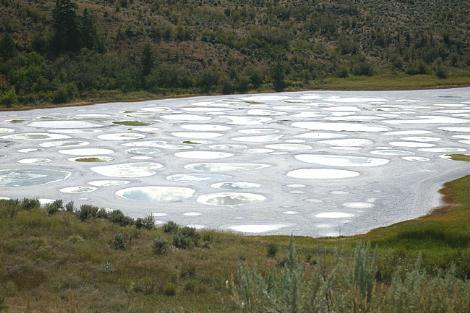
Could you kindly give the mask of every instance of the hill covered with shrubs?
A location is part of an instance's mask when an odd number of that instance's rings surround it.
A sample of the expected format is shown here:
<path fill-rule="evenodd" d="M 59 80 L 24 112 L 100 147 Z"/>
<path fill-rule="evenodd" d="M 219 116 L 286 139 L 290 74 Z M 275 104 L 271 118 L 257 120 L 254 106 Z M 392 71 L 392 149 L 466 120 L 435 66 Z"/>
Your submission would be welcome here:
<path fill-rule="evenodd" d="M 79 99 L 104 99 L 129 95 L 147 97 L 158 94 L 232 93 L 253 90 L 313 88 L 324 85 L 331 78 L 346 80 L 355 77 L 376 77 L 375 82 L 385 77 L 402 77 L 415 76 L 422 80 L 431 77 L 443 80 L 459 77 L 470 77 L 470 2 L 455 0 L 339 0 L 335 1 L 323 0 L 289 1 L 275 0 L 174 0 L 105 0 L 68 0 L 48 1 L 0 0 L 0 102 L 4 107 L 19 104 L 61 103 Z M 468 84 L 470 80 L 460 80 L 459 84 Z"/>

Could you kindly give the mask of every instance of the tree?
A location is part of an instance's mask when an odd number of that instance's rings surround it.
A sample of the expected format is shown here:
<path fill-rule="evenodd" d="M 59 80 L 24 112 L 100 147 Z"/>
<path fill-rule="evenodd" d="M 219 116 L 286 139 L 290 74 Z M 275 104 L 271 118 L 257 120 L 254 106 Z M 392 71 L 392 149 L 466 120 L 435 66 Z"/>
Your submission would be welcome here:
<path fill-rule="evenodd" d="M 99 52 L 103 52 L 104 48 L 102 41 L 98 35 L 96 27 L 94 18 L 90 13 L 88 9 L 84 9 L 82 16 L 79 19 L 80 44 L 81 48 L 86 48 L 91 50 L 95 50 Z"/>
<path fill-rule="evenodd" d="M 152 71 L 154 67 L 154 58 L 152 50 L 150 44 L 146 44 L 143 51 L 142 60 L 142 76 L 146 76 L 150 74 Z"/>
<path fill-rule="evenodd" d="M 278 63 L 272 68 L 271 72 L 271 76 L 274 90 L 278 92 L 283 91 L 285 87 L 284 74 L 284 70 L 283 66 L 279 63 Z"/>
<path fill-rule="evenodd" d="M 54 32 L 51 44 L 52 53 L 59 54 L 65 52 L 76 52 L 80 50 L 80 35 L 76 13 L 76 5 L 70 0 L 56 0 L 56 6 L 53 12 L 53 28 Z"/>
<path fill-rule="evenodd" d="M 0 56 L 3 60 L 7 60 L 10 59 L 16 55 L 16 46 L 15 42 L 13 38 L 9 32 L 6 32 L 0 42 Z"/>

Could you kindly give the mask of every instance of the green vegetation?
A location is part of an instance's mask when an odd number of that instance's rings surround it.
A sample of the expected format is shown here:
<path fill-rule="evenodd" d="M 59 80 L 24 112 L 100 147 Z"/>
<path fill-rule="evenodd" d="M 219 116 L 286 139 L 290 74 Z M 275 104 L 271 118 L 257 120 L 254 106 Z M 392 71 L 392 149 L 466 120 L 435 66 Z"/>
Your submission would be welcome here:
<path fill-rule="evenodd" d="M 447 205 L 424 217 L 375 230 L 367 234 L 350 237 L 325 239 L 277 236 L 269 237 L 243 237 L 239 235 L 181 227 L 171 221 L 157 229 L 151 217 L 134 220 L 126 216 L 120 211 L 108 211 L 88 204 L 75 209 L 74 203 L 58 201 L 41 208 L 38 200 L 0 201 L 0 260 L 0 299 L 5 311 L 14 311 L 20 308 L 30 311 L 46 312 L 51 310 L 85 312 L 264 312 L 469 312 L 470 245 L 470 175 L 445 185 L 442 191 Z"/>
<path fill-rule="evenodd" d="M 300 261 L 291 242 L 283 266 L 266 276 L 256 270 L 248 269 L 242 264 L 236 276 L 236 301 L 245 313 L 284 312 L 299 313 L 322 312 L 391 312 L 467 312 L 470 308 L 470 281 L 459 279 L 452 270 L 434 274 L 427 273 L 418 261 L 415 265 L 408 268 L 396 267 L 391 277 L 380 277 L 381 271 L 377 261 L 376 253 L 367 246 L 359 245 L 347 256 L 340 250 L 332 261 L 326 263 L 321 254 L 317 255 L 314 261 L 307 264 Z"/>
<path fill-rule="evenodd" d="M 125 126 L 146 126 L 150 124 L 139 121 L 114 121 L 113 124 Z"/>
<path fill-rule="evenodd" d="M 464 154 L 451 154 L 450 156 L 452 160 L 461 161 L 463 161 L 470 162 L 470 155 Z"/>
<path fill-rule="evenodd" d="M 276 90 L 288 90 L 318 88 L 356 89 L 365 88 L 371 89 L 422 88 L 436 86 L 461 86 L 470 84 L 470 22 L 466 13 L 470 10 L 470 4 L 465 1 L 387 1 L 311 0 L 302 2 L 262 0 L 253 1 L 225 0 L 204 2 L 193 0 L 164 1 L 121 0 L 108 2 L 72 0 L 42 2 L 15 0 L 1 0 L 0 6 L 0 106 L 4 108 L 79 102 L 153 98 L 162 96 Z"/>
<path fill-rule="evenodd" d="M 106 161 L 101 158 L 97 157 L 84 157 L 80 158 L 76 158 L 75 161 L 80 162 L 104 162 Z"/>

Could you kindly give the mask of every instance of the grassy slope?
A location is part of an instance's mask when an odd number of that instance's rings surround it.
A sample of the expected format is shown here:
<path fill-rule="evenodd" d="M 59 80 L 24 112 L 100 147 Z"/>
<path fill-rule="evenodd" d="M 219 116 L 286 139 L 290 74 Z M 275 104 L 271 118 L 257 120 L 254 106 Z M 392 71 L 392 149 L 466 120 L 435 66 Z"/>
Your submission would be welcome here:
<path fill-rule="evenodd" d="M 210 248 L 197 248 L 190 250 L 175 250 L 164 256 L 155 256 L 152 251 L 152 241 L 159 236 L 171 238 L 160 229 L 148 231 L 120 227 L 103 220 L 81 222 L 73 215 L 64 213 L 48 216 L 44 210 L 20 211 L 15 218 L 6 218 L 7 207 L 2 203 L 0 211 L 0 256 L 2 267 L 0 273 L 0 295 L 6 296 L 6 302 L 11 311 L 44 312 L 50 311 L 89 312 L 96 308 L 100 312 L 116 312 L 137 308 L 145 312 L 154 312 L 155 308 L 182 307 L 200 312 L 209 309 L 218 312 L 238 312 L 231 301 L 231 291 L 226 286 L 226 282 L 231 280 L 240 260 L 253 264 L 263 271 L 275 268 L 283 256 L 279 255 L 275 259 L 266 257 L 266 248 L 269 243 L 276 243 L 281 246 L 287 243 L 289 237 L 243 237 L 229 233 L 203 232 L 202 236 L 210 241 Z M 303 258 L 307 259 L 321 250 L 330 251 L 333 246 L 352 247 L 359 241 L 369 241 L 379 246 L 379 255 L 388 262 L 399 263 L 422 252 L 425 264 L 431 267 L 444 267 L 456 262 L 460 274 L 470 275 L 470 175 L 446 184 L 442 191 L 448 205 L 428 216 L 378 229 L 364 235 L 333 239 L 293 238 Z M 112 249 L 111 242 L 115 233 L 125 233 L 132 239 L 126 251 Z"/>
<path fill-rule="evenodd" d="M 417 75 L 411 76 L 406 74 L 365 76 L 353 76 L 346 78 L 328 78 L 318 84 L 318 88 L 341 90 L 390 90 L 413 89 L 442 88 L 470 86 L 470 76 L 465 76 L 460 73 L 451 76 L 445 79 L 440 79 L 432 75 Z"/>

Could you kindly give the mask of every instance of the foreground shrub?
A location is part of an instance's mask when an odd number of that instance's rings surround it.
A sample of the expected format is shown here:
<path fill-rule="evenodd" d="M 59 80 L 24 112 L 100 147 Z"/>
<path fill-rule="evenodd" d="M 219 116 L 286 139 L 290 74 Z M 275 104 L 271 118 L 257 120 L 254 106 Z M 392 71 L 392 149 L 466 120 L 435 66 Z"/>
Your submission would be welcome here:
<path fill-rule="evenodd" d="M 29 199 L 25 198 L 21 201 L 20 206 L 20 208 L 24 210 L 29 210 L 37 208 L 40 208 L 40 203 L 38 199 Z"/>
<path fill-rule="evenodd" d="M 410 269 L 398 267 L 389 283 L 384 283 L 377 280 L 378 272 L 375 253 L 368 245 L 361 244 L 357 246 L 351 259 L 340 251 L 335 260 L 333 266 L 326 266 L 321 262 L 307 269 L 303 263 L 299 262 L 294 246 L 290 243 L 287 255 L 287 259 L 280 271 L 271 271 L 267 276 L 241 265 L 239 268 L 235 282 L 235 299 L 244 313 L 284 312 L 297 313 L 324 312 L 334 312 L 338 313 L 361 312 L 399 313 L 406 312 L 418 313 L 425 312 L 429 313 L 450 312 L 461 313 L 470 311 L 470 281 L 457 278 L 453 270 L 432 275 L 423 270 L 419 261 Z"/>
<path fill-rule="evenodd" d="M 267 256 L 273 258 L 275 257 L 278 251 L 278 246 L 274 243 L 270 243 L 267 247 Z"/>
<path fill-rule="evenodd" d="M 179 227 L 175 222 L 171 221 L 169 221 L 163 225 L 163 231 L 166 233 L 176 233 L 179 228 Z"/>
<path fill-rule="evenodd" d="M 200 235 L 197 232 L 195 228 L 188 227 L 184 227 L 180 229 L 179 229 L 173 237 L 173 244 L 176 248 L 183 249 L 190 249 L 198 245 L 200 239 Z"/>
<path fill-rule="evenodd" d="M 155 226 L 155 219 L 152 217 L 154 216 L 149 216 L 145 218 L 138 218 L 135 222 L 135 226 L 140 229 L 141 228 L 143 228 L 149 230 L 153 229 Z"/>
<path fill-rule="evenodd" d="M 126 250 L 127 246 L 125 235 L 121 233 L 117 233 L 116 235 L 115 233 L 112 243 L 112 247 L 116 250 Z"/>
<path fill-rule="evenodd" d="M 89 205 L 82 205 L 81 204 L 80 209 L 77 213 L 77 214 L 81 221 L 84 221 L 88 219 L 95 218 L 97 217 L 97 215 L 99 208 L 95 206 Z"/>
<path fill-rule="evenodd" d="M 55 201 L 51 203 L 46 206 L 46 211 L 47 209 L 48 214 L 52 215 L 58 212 L 62 209 L 63 209 L 63 201 L 61 200 L 55 200 Z"/>
<path fill-rule="evenodd" d="M 112 223 L 117 224 L 121 226 L 126 226 L 131 225 L 134 223 L 133 219 L 129 217 L 124 215 L 121 210 L 113 210 L 112 212 L 108 213 L 108 215 L 107 217 Z"/>
<path fill-rule="evenodd" d="M 168 241 L 162 238 L 157 238 L 153 243 L 153 250 L 154 254 L 158 255 L 162 255 L 167 254 L 170 249 L 170 245 L 169 245 Z"/>
<path fill-rule="evenodd" d="M 66 203 L 65 208 L 66 211 L 70 213 L 74 212 L 74 202 L 72 201 L 68 201 L 70 202 Z"/>

